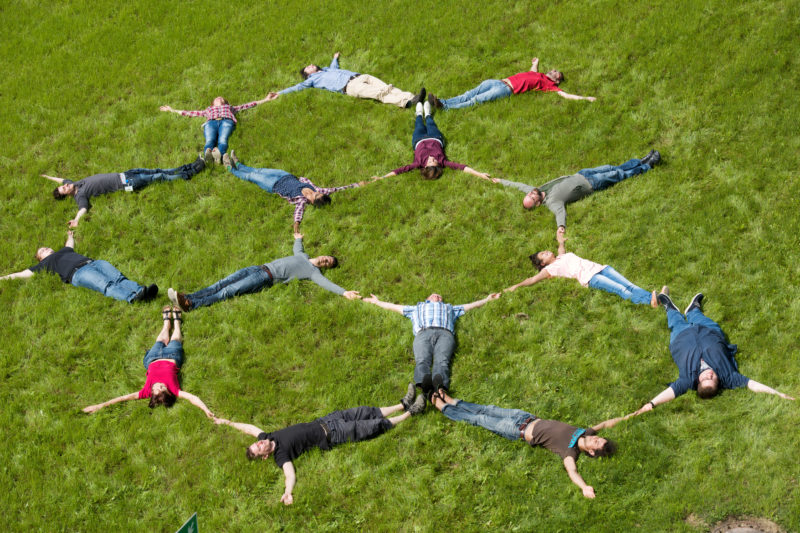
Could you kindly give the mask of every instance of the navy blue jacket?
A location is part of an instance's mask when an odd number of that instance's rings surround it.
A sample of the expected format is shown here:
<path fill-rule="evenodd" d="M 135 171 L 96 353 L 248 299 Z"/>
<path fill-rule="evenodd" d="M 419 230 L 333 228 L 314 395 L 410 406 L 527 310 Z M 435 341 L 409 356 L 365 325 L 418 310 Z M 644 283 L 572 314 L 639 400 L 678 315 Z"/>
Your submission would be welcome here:
<path fill-rule="evenodd" d="M 696 390 L 700 371 L 700 359 L 702 358 L 718 375 L 721 388 L 732 389 L 747 386 L 749 379 L 738 372 L 738 365 L 734 357 L 737 351 L 737 346 L 726 342 L 724 335 L 720 331 L 702 326 L 693 326 L 681 332 L 678 336 L 670 345 L 672 357 L 679 370 L 679 378 L 669 385 L 677 397 L 683 394 L 689 389 Z"/>

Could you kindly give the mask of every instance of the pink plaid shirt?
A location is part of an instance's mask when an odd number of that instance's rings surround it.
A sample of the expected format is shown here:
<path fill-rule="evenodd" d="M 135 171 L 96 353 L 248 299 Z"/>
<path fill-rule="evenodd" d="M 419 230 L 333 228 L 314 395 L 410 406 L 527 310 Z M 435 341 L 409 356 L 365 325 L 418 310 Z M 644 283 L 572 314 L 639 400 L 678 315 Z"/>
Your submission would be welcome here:
<path fill-rule="evenodd" d="M 259 104 L 255 101 L 244 104 L 235 106 L 233 106 L 226 104 L 219 106 L 210 106 L 204 110 L 180 111 L 180 114 L 184 116 L 198 117 L 200 116 L 205 117 L 207 121 L 211 120 L 228 119 L 232 120 L 236 123 L 238 122 L 234 115 L 241 111 L 257 106 Z"/>
<path fill-rule="evenodd" d="M 295 205 L 294 218 L 295 222 L 300 223 L 303 219 L 305 208 L 311 202 L 304 196 L 288 197 L 283 195 L 279 195 L 291 204 Z M 335 192 L 356 187 L 360 187 L 358 183 L 349 184 L 344 186 L 328 188 L 319 187 L 314 184 L 308 179 L 304 177 L 301 177 L 297 179 L 303 183 L 311 185 L 314 189 L 323 194 L 331 194 Z"/>

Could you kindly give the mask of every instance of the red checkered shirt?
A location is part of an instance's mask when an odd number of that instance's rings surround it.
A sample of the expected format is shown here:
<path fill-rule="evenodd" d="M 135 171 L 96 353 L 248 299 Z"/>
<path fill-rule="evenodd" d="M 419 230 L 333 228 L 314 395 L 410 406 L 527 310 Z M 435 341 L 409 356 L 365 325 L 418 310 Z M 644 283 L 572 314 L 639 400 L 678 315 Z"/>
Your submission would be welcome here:
<path fill-rule="evenodd" d="M 226 104 L 219 106 L 211 106 L 203 110 L 180 111 L 180 115 L 193 117 L 204 116 L 207 120 L 229 119 L 238 122 L 234 115 L 238 112 L 247 109 L 257 106 L 258 102 L 254 102 L 233 106 Z"/>
<path fill-rule="evenodd" d="M 289 197 L 278 194 L 291 204 L 295 205 L 294 220 L 296 223 L 300 223 L 303 219 L 305 208 L 311 202 L 303 195 L 293 197 Z M 304 177 L 301 177 L 297 179 L 303 183 L 311 185 L 314 189 L 323 194 L 331 194 L 342 190 L 359 187 L 358 183 L 349 184 L 344 186 L 328 188 L 323 187 L 319 187 L 314 184 L 308 179 Z"/>

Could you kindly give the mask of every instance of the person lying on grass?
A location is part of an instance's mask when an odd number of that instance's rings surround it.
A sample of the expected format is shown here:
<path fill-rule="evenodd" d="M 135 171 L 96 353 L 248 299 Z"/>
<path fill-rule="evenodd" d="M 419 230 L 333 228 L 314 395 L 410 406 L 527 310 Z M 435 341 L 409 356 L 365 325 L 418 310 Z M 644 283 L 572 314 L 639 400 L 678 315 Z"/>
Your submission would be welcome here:
<path fill-rule="evenodd" d="M 339 264 L 334 256 L 320 256 L 309 259 L 309 255 L 305 253 L 303 245 L 303 235 L 296 232 L 293 249 L 294 255 L 278 259 L 262 265 L 246 267 L 204 289 L 188 294 L 176 291 L 170 287 L 167 295 L 173 303 L 184 311 L 189 311 L 240 295 L 258 292 L 277 283 L 287 284 L 293 280 L 311 280 L 322 288 L 351 300 L 360 298 L 358 291 L 346 291 L 323 276 L 319 268 L 334 268 Z"/>
<path fill-rule="evenodd" d="M 108 173 L 92 175 L 75 182 L 70 180 L 44 174 L 40 175 L 59 184 L 53 191 L 53 196 L 57 201 L 71 196 L 77 204 L 79 209 L 74 218 L 68 222 L 69 227 L 76 228 L 80 220 L 91 208 L 90 198 L 122 190 L 129 192 L 138 191 L 155 182 L 181 179 L 188 180 L 205 168 L 205 162 L 199 157 L 195 162 L 170 169 L 151 169 L 139 168 L 128 170 L 122 173 Z"/>
<path fill-rule="evenodd" d="M 465 165 L 451 161 L 446 156 L 444 150 L 444 138 L 434 121 L 431 111 L 431 104 L 427 101 L 423 104 L 418 103 L 416 107 L 415 125 L 413 133 L 411 146 L 414 151 L 414 162 L 394 170 L 383 176 L 374 176 L 373 180 L 383 179 L 407 172 L 418 168 L 424 179 L 433 180 L 440 178 L 445 167 L 463 171 L 482 178 L 489 178 L 488 174 L 479 172 Z"/>
<path fill-rule="evenodd" d="M 130 303 L 148 301 L 154 298 L 158 293 L 158 288 L 156 284 L 152 284 L 146 287 L 128 279 L 115 267 L 105 260 L 94 260 L 75 252 L 74 232 L 70 230 L 64 247 L 56 251 L 48 247 L 40 247 L 35 254 L 37 264 L 25 270 L 0 277 L 0 280 L 11 279 L 23 279 L 32 277 L 35 273 L 43 270 L 60 276 L 62 282 L 96 291 L 105 296 Z"/>
<path fill-rule="evenodd" d="M 190 117 L 203 117 L 207 120 L 203 125 L 205 143 L 203 148 L 205 163 L 210 165 L 212 160 L 217 164 L 222 163 L 231 164 L 227 155 L 228 141 L 238 122 L 235 115 L 241 111 L 251 108 L 268 101 L 267 97 L 259 100 L 235 106 L 231 106 L 225 98 L 218 96 L 213 100 L 212 105 L 203 110 L 176 110 L 168 105 L 159 106 L 160 111 L 171 112 Z"/>
<path fill-rule="evenodd" d="M 433 391 L 442 388 L 448 391 L 450 383 L 450 364 L 456 345 L 454 333 L 455 321 L 465 313 L 500 297 L 499 293 L 491 294 L 484 298 L 468 304 L 454 306 L 444 302 L 441 295 L 433 293 L 424 301 L 412 306 L 405 306 L 381 301 L 374 293 L 363 301 L 400 314 L 411 320 L 414 334 L 413 349 L 415 358 L 414 383 L 422 389 L 424 395 L 429 398 Z"/>
<path fill-rule="evenodd" d="M 679 377 L 660 393 L 636 411 L 626 416 L 614 419 L 614 423 L 651 411 L 658 405 L 666 403 L 683 394 L 690 389 L 695 390 L 699 399 L 711 399 L 723 389 L 732 389 L 745 387 L 754 392 L 773 394 L 789 400 L 795 400 L 795 398 L 746 377 L 739 373 L 736 359 L 737 345 L 729 344 L 725 334 L 717 323 L 703 314 L 702 310 L 703 294 L 697 292 L 682 315 L 669 296 L 669 289 L 665 285 L 658 297 L 658 302 L 665 308 L 668 327 L 671 333 L 669 346 L 672 358 L 679 371 Z"/>
<path fill-rule="evenodd" d="M 310 88 L 322 89 L 364 99 L 370 99 L 404 108 L 410 107 L 419 102 L 423 95 L 418 96 L 406 91 L 401 90 L 373 76 L 340 69 L 338 60 L 340 53 L 336 52 L 329 67 L 322 68 L 315 64 L 311 64 L 301 69 L 300 74 L 304 81 L 278 92 L 269 93 L 267 100 L 273 100 L 282 95 Z"/>
<path fill-rule="evenodd" d="M 539 58 L 532 58 L 531 69 L 500 80 L 494 79 L 486 80 L 473 89 L 461 95 L 447 99 L 440 99 L 431 94 L 431 98 L 436 107 L 444 109 L 458 109 L 480 104 L 526 92 L 530 90 L 549 92 L 555 92 L 565 99 L 576 100 L 587 100 L 594 103 L 595 98 L 569 94 L 558 87 L 564 79 L 563 73 L 554 69 L 544 74 L 538 72 Z"/>
<path fill-rule="evenodd" d="M 432 404 L 447 418 L 481 427 L 509 440 L 523 440 L 532 447 L 541 446 L 560 456 L 571 481 L 580 488 L 585 498 L 595 498 L 594 488 L 586 483 L 578 472 L 576 462 L 582 452 L 592 458 L 611 456 L 616 450 L 615 442 L 598 436 L 597 432 L 609 426 L 605 422 L 586 429 L 580 428 L 555 420 L 540 419 L 524 410 L 502 408 L 492 405 L 474 404 L 450 397 L 444 389 L 438 389 L 432 396 Z"/>
<path fill-rule="evenodd" d="M 605 165 L 599 167 L 583 169 L 572 175 L 562 176 L 537 187 L 522 183 L 496 178 L 485 178 L 493 182 L 518 189 L 525 193 L 523 200 L 523 207 L 528 210 L 543 204 L 555 215 L 557 226 L 561 228 L 566 228 L 566 205 L 580 200 L 598 191 L 608 188 L 625 179 L 648 171 L 661 162 L 661 154 L 655 150 L 651 150 L 643 159 L 631 159 L 619 166 Z"/>
<path fill-rule="evenodd" d="M 295 206 L 293 232 L 298 232 L 308 203 L 317 207 L 327 205 L 331 202 L 330 195 L 336 192 L 366 185 L 368 181 L 363 181 L 339 187 L 319 187 L 305 177 L 297 177 L 283 170 L 266 168 L 252 168 L 241 163 L 232 149 L 231 154 L 231 164 L 227 166 L 228 170 L 238 178 L 255 184 L 267 192 L 276 194 Z"/>
<path fill-rule="evenodd" d="M 162 310 L 163 325 L 154 345 L 145 355 L 143 362 L 146 373 L 146 380 L 142 389 L 136 392 L 117 397 L 102 403 L 86 407 L 82 411 L 89 414 L 95 412 L 104 407 L 129 400 L 144 399 L 149 399 L 149 407 L 154 408 L 161 405 L 168 407 L 173 406 L 177 399 L 184 399 L 204 412 L 206 416 L 213 419 L 214 415 L 199 397 L 180 389 L 178 375 L 183 364 L 183 351 L 181 327 L 182 318 L 180 309 L 165 306 Z M 170 330 L 171 324 L 173 329 L 170 337 Z"/>
<path fill-rule="evenodd" d="M 296 481 L 296 473 L 293 461 L 307 451 L 315 447 L 324 450 L 329 450 L 335 446 L 348 442 L 359 442 L 376 437 L 412 416 L 424 412 L 425 400 L 421 395 L 416 398 L 413 384 L 409 384 L 407 393 L 398 404 L 387 407 L 359 407 L 336 411 L 310 422 L 297 424 L 269 433 L 252 424 L 234 422 L 221 418 L 214 418 L 215 423 L 228 425 L 259 440 L 247 447 L 247 459 L 266 459 L 273 454 L 276 465 L 283 470 L 285 478 L 285 490 L 280 500 L 286 505 L 293 504 L 293 491 Z M 388 416 L 402 411 L 400 415 L 388 418 Z"/>
<path fill-rule="evenodd" d="M 557 229 L 558 256 L 547 250 L 529 256 L 534 267 L 540 270 L 538 274 L 510 287 L 506 288 L 505 292 L 514 291 L 518 288 L 532 285 L 552 277 L 572 278 L 578 280 L 582 286 L 602 290 L 619 296 L 634 303 L 649 305 L 654 308 L 658 306 L 655 291 L 651 293 L 633 284 L 615 270 L 611 266 L 599 264 L 579 257 L 573 253 L 567 253 L 565 247 L 566 238 L 564 228 Z"/>

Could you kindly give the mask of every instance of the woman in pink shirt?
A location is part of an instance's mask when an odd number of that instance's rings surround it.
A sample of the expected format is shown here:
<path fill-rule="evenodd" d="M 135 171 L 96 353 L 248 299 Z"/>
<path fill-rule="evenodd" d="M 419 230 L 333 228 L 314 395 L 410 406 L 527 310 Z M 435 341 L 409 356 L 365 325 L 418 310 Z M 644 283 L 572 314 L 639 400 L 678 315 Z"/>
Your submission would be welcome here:
<path fill-rule="evenodd" d="M 182 314 L 179 308 L 167 306 L 162 309 L 163 326 L 154 345 L 146 354 L 143 361 L 146 372 L 146 381 L 144 387 L 139 391 L 117 397 L 103 403 L 89 406 L 82 410 L 86 413 L 93 413 L 106 406 L 124 401 L 149 398 L 149 407 L 154 408 L 160 405 L 171 407 L 178 398 L 184 399 L 200 409 L 211 419 L 215 416 L 200 399 L 194 395 L 180 389 L 178 375 L 183 362 L 182 336 L 181 332 Z M 174 327 L 171 337 L 170 332 L 171 323 Z"/>
<path fill-rule="evenodd" d="M 651 293 L 633 284 L 611 267 L 583 259 L 572 253 L 567 253 L 565 247 L 566 238 L 564 228 L 560 227 L 557 232 L 558 250 L 557 256 L 548 250 L 542 251 L 530 256 L 531 262 L 540 271 L 536 275 L 504 290 L 513 291 L 520 287 L 529 286 L 551 277 L 576 278 L 583 286 L 602 290 L 615 294 L 634 303 L 648 305 L 654 308 L 658 307 L 655 290 Z"/>
<path fill-rule="evenodd" d="M 446 156 L 444 150 L 444 137 L 433 120 L 430 101 L 416 104 L 415 128 L 412 137 L 412 146 L 414 150 L 414 163 L 396 169 L 383 176 L 376 176 L 371 179 L 376 180 L 390 177 L 416 169 L 419 169 L 424 179 L 431 180 L 439 179 L 445 167 L 460 170 L 485 179 L 489 179 L 489 174 L 479 172 L 465 165 L 451 161 Z"/>

